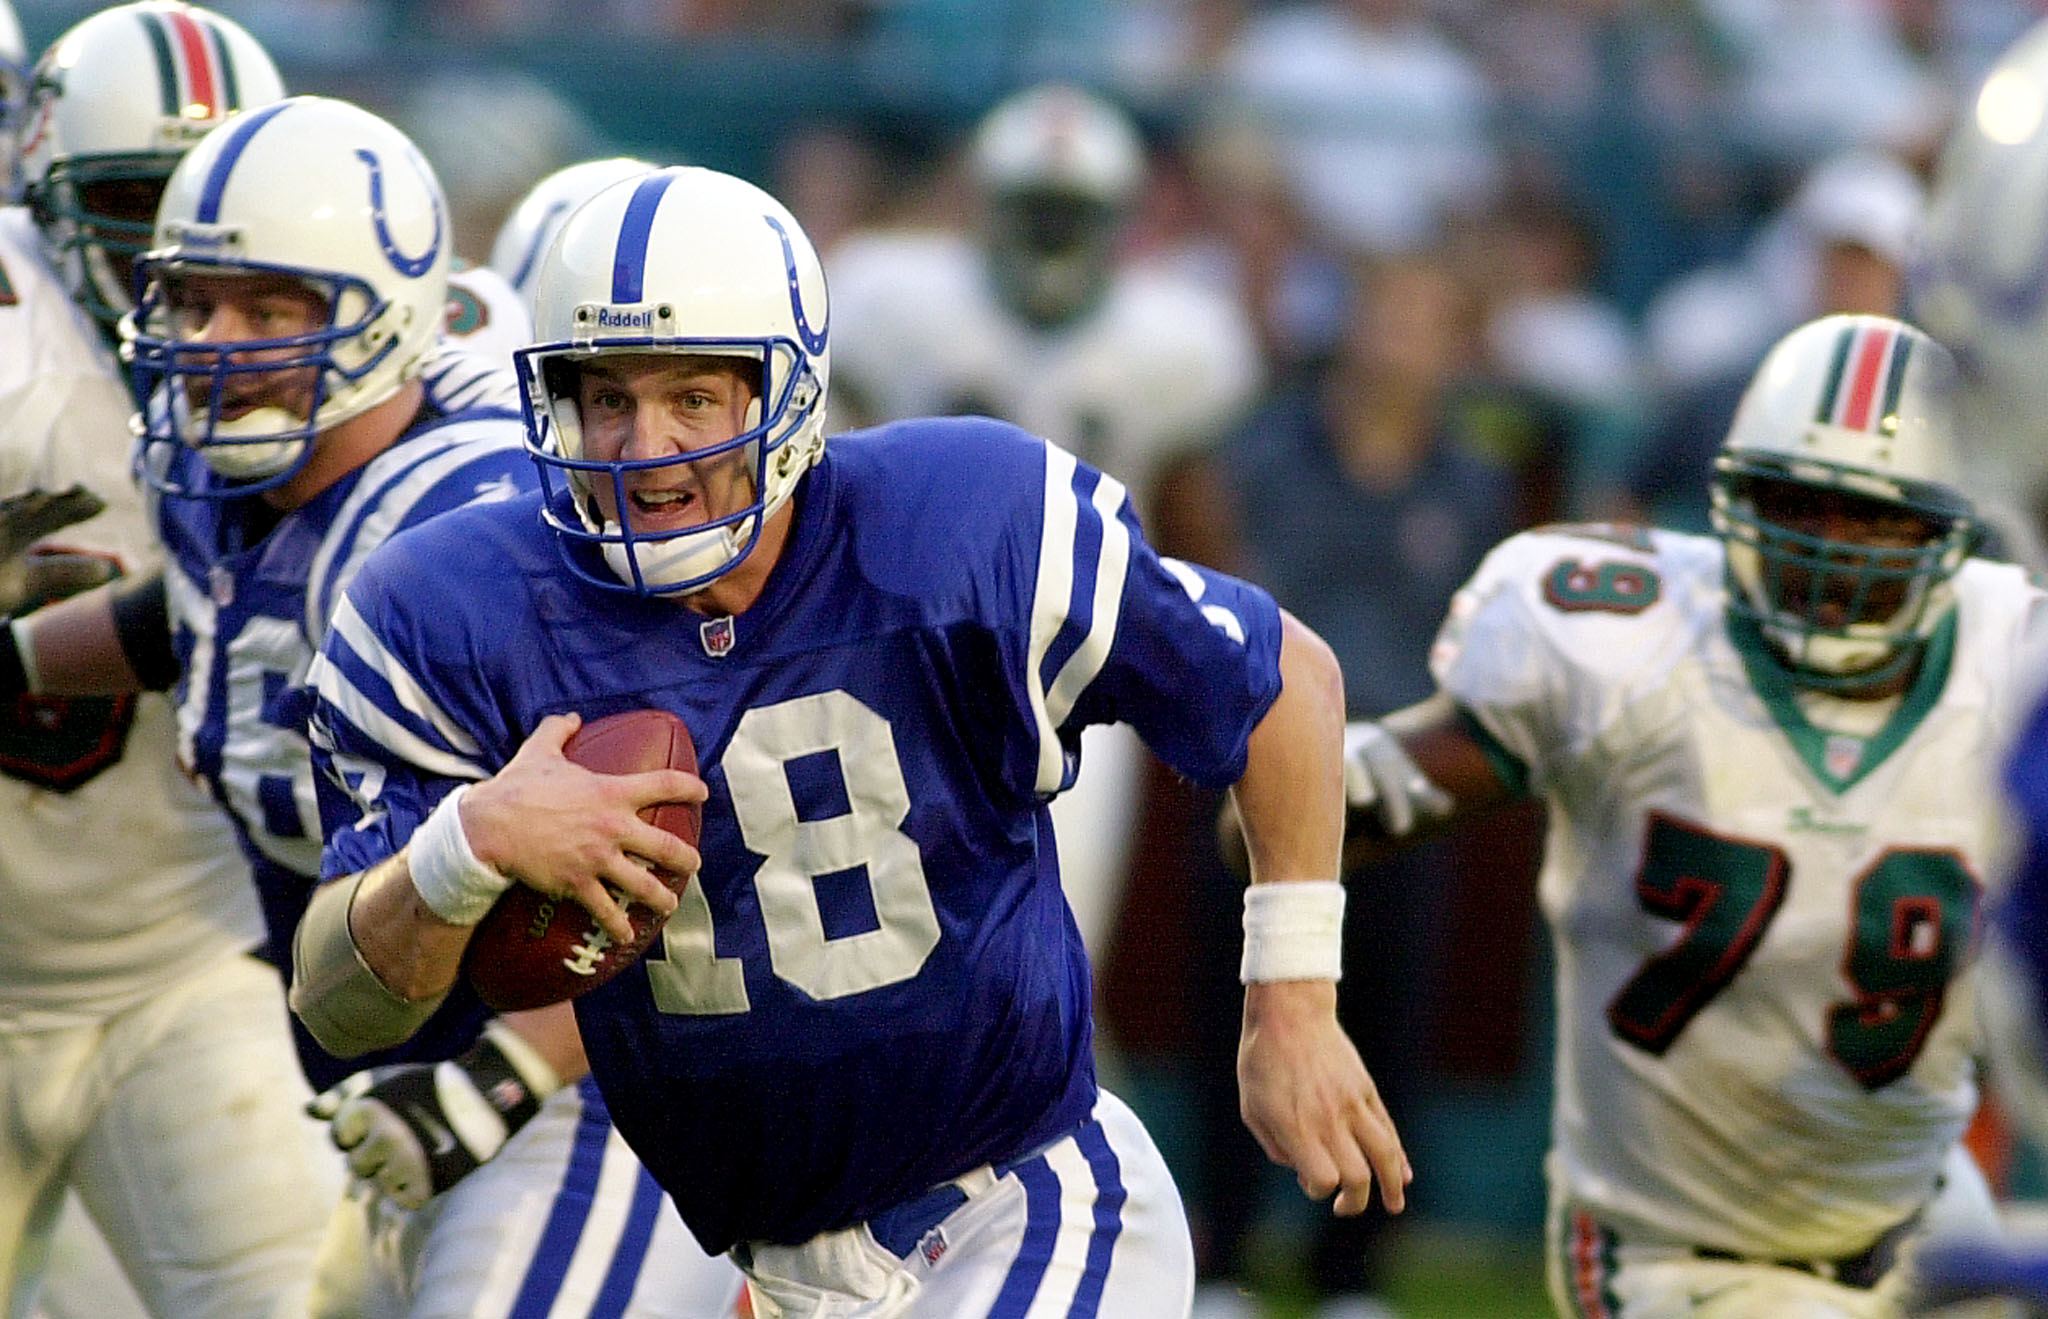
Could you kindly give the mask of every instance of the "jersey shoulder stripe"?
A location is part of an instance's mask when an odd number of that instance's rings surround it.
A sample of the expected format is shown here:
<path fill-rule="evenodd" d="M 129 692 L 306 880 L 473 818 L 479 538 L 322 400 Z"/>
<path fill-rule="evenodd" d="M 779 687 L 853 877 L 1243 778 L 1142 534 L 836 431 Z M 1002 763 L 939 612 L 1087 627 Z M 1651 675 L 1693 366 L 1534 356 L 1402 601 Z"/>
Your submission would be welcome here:
<path fill-rule="evenodd" d="M 1081 466 L 1073 456 L 1047 442 L 1044 447 L 1044 498 L 1030 626 L 1027 676 L 1029 699 L 1039 732 L 1037 790 L 1045 794 L 1065 788 L 1071 771 L 1059 732 L 1080 696 L 1101 671 L 1114 641 L 1131 550 L 1130 531 L 1122 519 L 1129 503 L 1126 488 L 1112 477 Z"/>
<path fill-rule="evenodd" d="M 490 774 L 478 761 L 478 745 L 427 695 L 422 686 L 377 637 L 345 596 L 336 612 L 334 628 L 310 668 L 307 680 L 322 704 L 316 720 L 315 741 L 331 752 L 338 743 L 334 728 L 319 726 L 319 719 L 340 715 L 364 741 L 374 744 L 434 775 L 477 782 Z"/>
<path fill-rule="evenodd" d="M 439 343 L 421 373 L 429 401 L 442 413 L 450 415 L 484 411 L 520 417 L 521 402 L 517 378 L 500 360 L 444 342 Z"/>
<path fill-rule="evenodd" d="M 410 437 L 369 464 L 330 525 L 313 560 L 308 577 L 305 627 L 317 645 L 343 589 L 368 555 L 398 531 L 427 515 L 472 502 L 508 498 L 536 484 L 523 450 L 523 428 L 495 415 L 461 414 Z"/>

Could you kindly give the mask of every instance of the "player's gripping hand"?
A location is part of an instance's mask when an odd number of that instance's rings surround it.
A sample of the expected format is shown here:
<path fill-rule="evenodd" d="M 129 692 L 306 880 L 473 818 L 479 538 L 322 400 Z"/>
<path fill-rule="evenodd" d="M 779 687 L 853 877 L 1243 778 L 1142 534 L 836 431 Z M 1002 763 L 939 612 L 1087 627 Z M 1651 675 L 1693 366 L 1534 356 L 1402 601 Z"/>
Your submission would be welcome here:
<path fill-rule="evenodd" d="M 415 1210 L 494 1156 L 561 1083 L 546 1062 L 507 1025 L 495 1020 L 486 1025 L 483 1036 L 458 1059 L 441 1063 L 388 1065 L 356 1073 L 309 1101 L 308 1113 L 330 1123 L 330 1137 L 345 1154 L 350 1171 L 402 1207 Z"/>
<path fill-rule="evenodd" d="M 1336 1019 L 1334 981 L 1303 980 L 1248 984 L 1238 1066 L 1242 1118 L 1270 1160 L 1294 1170 L 1305 1194 L 1317 1201 L 1337 1192 L 1334 1211 L 1341 1216 L 1359 1215 L 1367 1206 L 1375 1176 L 1379 1181 L 1383 1204 L 1392 1213 L 1405 1207 L 1405 1188 L 1413 1175 L 1396 1129 L 1358 1053 Z"/>
<path fill-rule="evenodd" d="M 66 527 L 91 518 L 104 509 L 103 501 L 79 485 L 60 491 L 33 490 L 0 500 L 0 614 L 18 614 L 108 580 L 113 572 L 110 562 L 95 556 L 67 554 L 29 554 L 35 543 Z"/>
<path fill-rule="evenodd" d="M 1421 818 L 1440 819 L 1450 814 L 1456 805 L 1451 797 L 1435 784 L 1409 756 L 1396 736 L 1374 721 L 1361 721 L 1346 724 L 1344 758 L 1346 803 L 1352 811 L 1369 811 L 1387 836 L 1398 838 L 1407 835 Z"/>
<path fill-rule="evenodd" d="M 632 943 L 633 928 L 613 890 L 666 916 L 676 908 L 677 896 L 652 872 L 657 867 L 686 880 L 700 868 L 699 852 L 676 836 L 640 818 L 639 811 L 662 802 L 704 801 L 709 794 L 700 778 L 673 768 L 621 775 L 597 774 L 566 759 L 563 748 L 582 723 L 573 713 L 544 718 L 515 755 L 494 777 L 470 788 L 461 804 L 462 828 L 478 861 L 551 897 L 570 897 L 591 911 L 614 941 Z"/>

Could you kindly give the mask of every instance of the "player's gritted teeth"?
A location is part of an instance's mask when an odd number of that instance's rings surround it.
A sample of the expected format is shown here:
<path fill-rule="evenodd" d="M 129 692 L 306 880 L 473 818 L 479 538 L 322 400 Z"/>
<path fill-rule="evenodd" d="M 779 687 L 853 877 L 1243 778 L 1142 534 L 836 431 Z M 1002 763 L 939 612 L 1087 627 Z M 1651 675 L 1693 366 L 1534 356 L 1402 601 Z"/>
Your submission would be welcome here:
<path fill-rule="evenodd" d="M 702 501 L 693 490 L 674 487 L 649 487 L 629 491 L 628 498 L 634 527 L 644 530 L 665 530 L 689 526 L 703 521 Z"/>

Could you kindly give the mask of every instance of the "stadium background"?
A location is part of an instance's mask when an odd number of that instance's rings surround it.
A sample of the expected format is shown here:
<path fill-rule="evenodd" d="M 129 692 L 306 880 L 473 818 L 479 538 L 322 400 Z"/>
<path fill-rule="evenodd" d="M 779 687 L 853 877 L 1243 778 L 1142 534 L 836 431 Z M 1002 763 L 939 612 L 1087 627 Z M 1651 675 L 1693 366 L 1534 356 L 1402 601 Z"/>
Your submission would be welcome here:
<path fill-rule="evenodd" d="M 1438 276 L 1460 343 L 1432 438 L 1491 463 L 1512 495 L 1511 523 L 1642 511 L 1691 527 L 1703 520 L 1705 462 L 1739 381 L 1776 334 L 1845 297 L 1884 298 L 1907 271 L 1917 193 L 1961 93 L 2039 9 L 2013 0 L 1356 0 L 1290 6 L 1225 0 L 218 0 L 275 53 L 292 90 L 345 95 L 390 116 L 415 136 L 441 173 L 457 212 L 459 252 L 480 262 L 501 216 L 534 179 L 571 159 L 618 153 L 727 168 L 782 194 L 826 251 L 861 227 L 972 223 L 960 148 L 978 116 L 1006 93 L 1053 76 L 1104 90 L 1138 116 L 1154 174 L 1125 243 L 1128 261 L 1172 260 L 1242 297 L 1258 331 L 1273 401 L 1330 374 L 1378 272 L 1406 267 Z M 1374 1070 L 1392 1090 L 1418 1175 L 1413 1210 L 1383 1247 L 1383 1289 L 1405 1315 L 1540 1315 L 1539 1247 L 1549 1059 L 1547 971 L 1527 880 L 1534 825 L 1525 819 L 1419 866 L 1428 892 L 1382 910 L 1383 943 L 1350 954 L 1386 964 Z M 1228 1004 L 1235 898 L 1213 867 L 1185 860 L 1197 839 L 1146 837 L 1155 865 L 1200 872 L 1177 893 L 1140 885 L 1123 930 L 1156 933 L 1164 953 L 1105 969 L 1107 1031 L 1139 1059 L 1122 1081 L 1158 1133 L 1192 1202 L 1253 1203 L 1242 1269 L 1286 1305 L 1298 1289 L 1314 1212 L 1269 1168 L 1263 1188 L 1219 1177 L 1200 1122 L 1177 1120 L 1192 1093 L 1230 1083 L 1207 1041 Z M 1355 716 L 1377 714 L 1421 695 L 1420 652 L 1449 592 L 1424 572 L 1378 577 L 1367 564 L 1342 588 L 1375 626 L 1417 651 L 1402 673 L 1346 671 Z M 97 4 L 15 0 L 33 52 Z M 1222 443 L 1235 473 L 1255 460 L 1256 417 Z M 1174 979 L 1176 955 L 1223 970 L 1223 989 Z M 2013 1151 L 2003 1174 L 2022 1191 L 2040 1186 L 2029 1154 Z M 1261 576 L 1257 536 L 1237 536 L 1240 569 Z M 1225 490 L 1240 523 L 1258 507 L 1255 490 Z M 1163 510 L 1200 523 L 1210 510 Z"/>

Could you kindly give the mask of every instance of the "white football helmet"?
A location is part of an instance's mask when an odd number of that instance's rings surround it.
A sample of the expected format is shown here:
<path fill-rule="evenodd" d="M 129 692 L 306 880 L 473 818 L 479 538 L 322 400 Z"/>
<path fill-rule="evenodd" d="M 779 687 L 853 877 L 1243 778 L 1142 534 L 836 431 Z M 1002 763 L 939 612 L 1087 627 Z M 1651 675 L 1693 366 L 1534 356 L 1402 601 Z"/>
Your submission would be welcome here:
<path fill-rule="evenodd" d="M 1912 272 L 1910 296 L 1913 317 L 1955 353 L 1962 378 L 1959 415 L 1971 442 L 1963 457 L 1968 485 L 1990 512 L 2008 506 L 2025 517 L 2036 537 L 2048 529 L 2048 311 L 2048 21 L 2035 26 L 2003 55 L 1964 107 L 1936 170 L 1921 258 Z"/>
<path fill-rule="evenodd" d="M 284 96 L 281 79 L 269 55 L 240 25 L 206 10 L 164 0 L 146 0 L 104 10 L 79 23 L 55 41 L 35 66 L 20 146 L 24 193 L 51 262 L 78 303 L 110 328 L 132 305 L 131 262 L 149 244 L 156 205 L 172 169 L 201 137 L 239 111 L 272 103 Z"/>
<path fill-rule="evenodd" d="M 548 174 L 531 188 L 501 225 L 494 240 L 488 265 L 508 282 L 532 311 L 540 258 L 573 211 L 608 186 L 625 179 L 639 177 L 656 168 L 652 163 L 627 156 L 580 161 Z"/>
<path fill-rule="evenodd" d="M 1712 476 L 1712 524 L 1726 546 L 1731 611 L 1753 620 L 1804 685 L 1825 690 L 1870 684 L 1897 675 L 1954 606 L 1950 582 L 1972 547 L 1977 529 L 1970 503 L 1955 485 L 1954 364 L 1945 350 L 1917 329 L 1884 316 L 1838 315 L 1808 323 L 1781 339 L 1761 363 L 1735 413 Z M 1912 514 L 1934 530 L 1923 543 L 1907 548 L 1880 548 L 1789 526 L 1758 511 L 1763 484 L 1846 496 L 1859 507 Z"/>
<path fill-rule="evenodd" d="M 669 167 L 611 185 L 573 213 L 542 259 L 536 292 L 535 345 L 514 354 L 524 396 L 529 450 L 540 468 L 546 522 L 568 542 L 566 561 L 584 581 L 646 595 L 682 595 L 705 587 L 741 562 L 756 544 L 767 519 L 789 499 L 802 476 L 823 454 L 825 401 L 829 377 L 829 305 L 823 269 L 804 231 L 780 202 L 743 180 L 703 168 Z M 760 363 L 761 374 L 745 432 L 724 444 L 662 458 L 606 462 L 586 457 L 576 389 L 580 365 L 613 354 L 666 353 L 739 357 Z M 755 498 L 747 507 L 701 526 L 654 534 L 635 533 L 623 473 L 714 459 L 737 449 L 751 458 Z M 606 518 L 590 492 L 595 482 L 609 482 L 625 522 Z M 610 574 L 590 570 L 583 550 L 597 547 Z"/>
<path fill-rule="evenodd" d="M 156 229 L 156 246 L 137 262 L 140 304 L 122 326 L 139 398 L 152 400 L 143 419 L 141 472 L 158 488 L 173 495 L 229 498 L 281 485 L 302 467 L 317 435 L 381 403 L 419 374 L 444 319 L 451 246 L 446 202 L 430 165 L 402 133 L 381 118 L 344 101 L 302 95 L 244 115 L 205 140 L 180 163 L 166 187 Z M 319 294 L 329 306 L 329 325 L 308 335 L 221 343 L 180 339 L 174 304 L 178 281 L 190 274 L 284 275 Z M 272 407 L 230 420 L 221 417 L 224 382 L 235 375 L 320 369 L 308 416 Z M 193 483 L 178 476 L 177 451 L 195 448 L 213 470 L 233 484 Z M 194 407 L 187 382 L 204 378 L 206 404 Z"/>
<path fill-rule="evenodd" d="M 977 131 L 972 148 L 972 173 L 984 199 L 984 235 L 991 277 L 1003 301 L 1029 322 L 1047 327 L 1067 323 L 1092 307 L 1107 289 L 1121 227 L 1145 177 L 1143 146 L 1128 116 L 1108 102 L 1072 86 L 1047 84 L 1021 92 L 992 109 Z"/>

